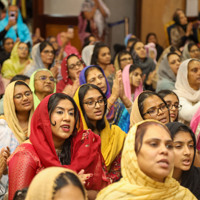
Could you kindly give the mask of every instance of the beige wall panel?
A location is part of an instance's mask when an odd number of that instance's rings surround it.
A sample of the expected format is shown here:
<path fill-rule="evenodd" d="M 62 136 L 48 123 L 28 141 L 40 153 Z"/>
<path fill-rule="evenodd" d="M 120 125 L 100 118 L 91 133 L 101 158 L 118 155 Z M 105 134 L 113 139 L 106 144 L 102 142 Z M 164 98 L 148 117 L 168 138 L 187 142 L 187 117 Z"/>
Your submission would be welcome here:
<path fill-rule="evenodd" d="M 185 0 L 142 0 L 142 9 L 141 18 L 142 16 L 141 23 L 141 39 L 144 43 L 145 42 L 146 36 L 149 32 L 155 32 L 157 35 L 159 44 L 166 48 L 167 44 L 167 43 L 164 30 L 164 25 L 171 20 L 174 12 L 177 8 L 180 8 L 185 10 Z"/>

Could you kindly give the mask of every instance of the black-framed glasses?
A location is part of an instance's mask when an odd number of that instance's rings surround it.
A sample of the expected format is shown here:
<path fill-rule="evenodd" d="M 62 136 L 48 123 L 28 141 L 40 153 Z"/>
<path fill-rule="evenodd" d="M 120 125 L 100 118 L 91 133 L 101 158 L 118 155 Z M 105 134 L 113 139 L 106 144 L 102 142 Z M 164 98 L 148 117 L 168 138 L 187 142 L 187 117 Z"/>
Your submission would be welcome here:
<path fill-rule="evenodd" d="M 167 103 L 167 107 L 171 110 L 173 109 L 173 107 L 177 110 L 181 110 L 182 106 L 182 105 L 177 104 L 173 104 Z"/>
<path fill-rule="evenodd" d="M 101 99 L 93 101 L 95 100 L 89 100 L 83 103 L 85 104 L 89 107 L 87 108 L 95 108 L 97 103 L 99 104 L 99 106 L 107 105 L 106 104 L 106 100 L 103 98 Z"/>
<path fill-rule="evenodd" d="M 153 107 L 149 109 L 146 113 L 143 113 L 143 116 L 147 114 L 153 117 L 157 116 L 159 112 L 159 110 L 163 112 L 166 112 L 168 109 L 167 105 L 163 103 L 164 104 L 161 104 L 157 107 Z"/>
<path fill-rule="evenodd" d="M 79 69 L 83 64 L 83 62 L 82 61 L 78 61 L 76 64 L 72 64 L 68 66 L 68 68 L 74 70 L 78 68 Z"/>
<path fill-rule="evenodd" d="M 39 76 L 37 80 L 36 78 L 35 81 L 39 80 L 44 81 L 48 79 L 50 79 L 48 80 L 52 82 L 56 82 L 56 81 L 53 76 L 48 77 L 43 75 L 44 76 Z"/>
<path fill-rule="evenodd" d="M 20 93 L 15 95 L 14 98 L 17 99 L 22 99 L 24 97 L 22 96 L 28 97 L 33 94 L 32 93 L 31 91 L 26 91 L 24 94 Z"/>

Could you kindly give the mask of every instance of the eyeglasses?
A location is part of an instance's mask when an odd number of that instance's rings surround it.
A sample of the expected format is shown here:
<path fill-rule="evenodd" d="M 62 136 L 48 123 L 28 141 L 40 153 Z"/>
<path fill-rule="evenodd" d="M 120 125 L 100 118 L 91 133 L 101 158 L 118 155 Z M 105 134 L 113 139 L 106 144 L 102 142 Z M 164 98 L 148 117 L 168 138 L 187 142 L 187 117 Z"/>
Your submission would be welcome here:
<path fill-rule="evenodd" d="M 18 47 L 18 49 L 23 50 L 28 50 L 28 47 Z"/>
<path fill-rule="evenodd" d="M 200 49 L 196 49 L 189 51 L 192 53 L 198 52 L 197 53 L 200 51 Z"/>
<path fill-rule="evenodd" d="M 128 62 L 126 61 L 131 61 L 132 60 L 131 56 L 130 58 L 125 58 L 119 60 L 124 62 L 124 61 Z"/>
<path fill-rule="evenodd" d="M 148 114 L 153 117 L 157 116 L 159 112 L 160 109 L 163 113 L 164 112 L 168 110 L 167 104 L 166 106 L 163 102 L 163 104 L 161 104 L 157 107 L 153 107 L 149 109 L 146 113 L 143 114 L 143 116 L 147 114 Z"/>
<path fill-rule="evenodd" d="M 22 96 L 28 97 L 33 94 L 32 93 L 31 91 L 26 91 L 24 94 L 20 93 L 15 95 L 14 98 L 17 99 L 22 99 L 24 97 Z"/>
<path fill-rule="evenodd" d="M 53 76 L 48 77 L 46 76 L 41 76 L 37 79 L 35 79 L 35 81 L 39 80 L 44 81 L 48 79 L 50 79 L 48 80 L 52 82 L 56 82 L 56 81 Z"/>
<path fill-rule="evenodd" d="M 167 107 L 171 110 L 173 109 L 173 107 L 177 110 L 181 110 L 182 106 L 182 105 L 177 104 L 173 104 L 167 103 Z"/>
<path fill-rule="evenodd" d="M 49 51 L 51 50 L 43 50 L 45 51 L 41 51 L 45 54 L 53 54 L 53 56 L 55 52 L 53 50 Z"/>
<path fill-rule="evenodd" d="M 76 64 L 72 64 L 67 67 L 70 69 L 75 70 L 77 67 L 79 69 L 82 65 L 84 63 L 80 61 L 79 60 Z"/>
<path fill-rule="evenodd" d="M 97 103 L 99 104 L 99 106 L 107 105 L 106 104 L 105 98 L 104 100 L 103 98 L 95 101 L 93 101 L 92 100 L 82 103 L 85 104 L 89 107 L 87 108 L 95 108 Z"/>

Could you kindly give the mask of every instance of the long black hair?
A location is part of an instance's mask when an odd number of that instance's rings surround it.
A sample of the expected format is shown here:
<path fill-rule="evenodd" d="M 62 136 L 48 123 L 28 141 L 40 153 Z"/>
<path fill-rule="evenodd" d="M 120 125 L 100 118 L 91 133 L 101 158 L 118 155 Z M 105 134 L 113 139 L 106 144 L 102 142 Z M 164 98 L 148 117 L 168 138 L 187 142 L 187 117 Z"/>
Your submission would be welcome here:
<path fill-rule="evenodd" d="M 93 131 L 93 130 L 97 129 L 99 132 L 104 129 L 106 125 L 105 124 L 104 118 L 107 108 L 107 102 L 106 97 L 98 86 L 91 84 L 85 84 L 81 86 L 79 90 L 79 100 L 81 109 L 85 120 L 88 127 L 89 128 Z M 95 89 L 99 91 L 99 92 L 102 96 L 104 100 L 105 104 L 104 113 L 102 119 L 98 120 L 96 124 L 96 127 L 93 126 L 88 118 L 87 113 L 85 111 L 83 104 L 83 100 L 86 94 L 90 89 Z"/>
<path fill-rule="evenodd" d="M 187 171 L 182 171 L 181 180 L 181 185 L 189 189 L 197 198 L 198 199 L 200 199 L 200 169 L 196 167 L 193 166 L 195 158 L 196 150 L 196 140 L 195 135 L 191 129 L 187 126 L 186 125 L 179 122 L 172 122 L 165 125 L 168 127 L 173 140 L 175 136 L 180 131 L 186 132 L 190 134 L 194 143 L 194 155 L 192 163 L 190 169 Z"/>
<path fill-rule="evenodd" d="M 55 93 L 49 98 L 48 107 L 48 111 L 50 120 L 51 120 L 51 117 L 52 113 L 55 109 L 58 104 L 61 100 L 65 100 L 65 99 L 69 100 L 72 104 L 74 108 L 74 113 L 75 123 L 73 131 L 71 136 L 65 140 L 61 153 L 59 158 L 62 165 L 69 165 L 71 162 L 71 141 L 73 137 L 76 133 L 77 132 L 77 128 L 76 128 L 79 123 L 79 115 L 78 108 L 75 103 L 73 99 L 69 96 L 65 94 L 61 93 Z M 51 125 L 55 126 L 57 124 L 50 121 L 51 122 Z"/>

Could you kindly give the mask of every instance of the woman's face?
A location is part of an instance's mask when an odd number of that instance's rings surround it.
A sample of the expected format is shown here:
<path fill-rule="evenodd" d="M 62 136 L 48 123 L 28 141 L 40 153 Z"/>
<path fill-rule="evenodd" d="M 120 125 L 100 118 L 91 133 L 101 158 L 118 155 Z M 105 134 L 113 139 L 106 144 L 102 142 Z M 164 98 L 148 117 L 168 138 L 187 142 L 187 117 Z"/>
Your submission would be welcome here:
<path fill-rule="evenodd" d="M 60 100 L 58 104 L 55 108 L 51 115 L 51 122 L 52 122 L 51 127 L 53 139 L 54 143 L 61 143 L 63 142 L 72 135 L 74 128 L 75 124 L 74 107 L 72 103 L 67 99 L 63 99 L 65 100 Z M 55 124 L 55 126 L 53 125 L 52 124 Z"/>
<path fill-rule="evenodd" d="M 84 197 L 82 192 L 78 187 L 71 184 L 67 185 L 63 187 L 57 191 L 56 192 L 54 198 L 54 200 L 84 200 Z"/>
<path fill-rule="evenodd" d="M 140 168 L 144 173 L 155 181 L 164 182 L 164 180 L 169 174 L 173 167 L 174 157 L 173 147 L 173 143 L 171 138 L 169 134 L 162 126 L 158 125 L 152 125 L 147 128 L 147 129 L 144 135 L 142 145 L 140 150 L 137 155 L 138 163 L 138 164 Z"/>
<path fill-rule="evenodd" d="M 23 43 L 20 43 L 18 46 L 17 53 L 18 51 L 18 55 L 20 59 L 27 59 L 29 53 L 28 49 L 29 51 L 27 44 Z"/>
<path fill-rule="evenodd" d="M 133 64 L 133 60 L 131 55 L 129 54 L 125 54 L 121 56 L 120 59 L 120 68 L 123 70 L 124 69 L 126 65 L 131 64 Z"/>
<path fill-rule="evenodd" d="M 179 21 L 181 25 L 186 25 L 188 23 L 187 18 L 183 12 L 181 12 L 183 11 L 179 12 L 178 17 L 179 15 Z"/>
<path fill-rule="evenodd" d="M 141 42 L 137 42 L 134 47 L 134 49 L 136 53 L 139 57 L 141 59 L 145 59 L 146 57 L 146 51 L 143 43 Z"/>
<path fill-rule="evenodd" d="M 154 119 L 159 121 L 163 123 L 164 124 L 169 123 L 169 113 L 168 109 L 163 101 L 158 96 L 154 95 L 153 95 L 146 98 L 143 103 L 143 113 L 144 119 Z"/>
<path fill-rule="evenodd" d="M 87 83 L 93 84 L 97 86 L 101 89 L 104 94 L 105 94 L 107 90 L 107 86 L 105 77 L 104 76 L 100 70 L 96 68 L 91 68 L 88 73 L 86 79 Z"/>
<path fill-rule="evenodd" d="M 170 118 L 171 122 L 173 122 L 177 119 L 179 111 L 178 107 L 179 105 L 179 101 L 176 95 L 172 94 L 169 94 L 165 96 L 164 99 L 168 106 L 170 113 Z"/>
<path fill-rule="evenodd" d="M 41 59 L 45 66 L 46 65 L 51 65 L 53 63 L 54 57 L 54 52 L 53 48 L 49 45 L 47 45 L 42 51 L 40 54 L 41 55 Z"/>
<path fill-rule="evenodd" d="M 103 97 L 99 91 L 95 89 L 89 89 L 85 95 L 83 101 L 83 107 L 87 116 L 91 123 L 95 122 L 102 119 L 104 115 L 105 105 Z"/>
<path fill-rule="evenodd" d="M 148 39 L 148 43 L 152 43 L 151 42 L 155 44 L 157 43 L 157 40 L 155 36 L 154 35 L 150 35 Z"/>
<path fill-rule="evenodd" d="M 174 157 L 175 155 L 174 163 L 174 167 L 182 170 L 185 171 L 189 170 L 191 166 L 193 160 L 194 154 L 194 142 L 189 132 L 180 131 L 175 135 L 174 140 Z"/>
<path fill-rule="evenodd" d="M 32 109 L 33 105 L 33 98 L 31 90 L 26 86 L 24 85 L 16 85 L 14 89 L 14 93 L 13 98 L 16 112 L 23 112 L 30 111 Z"/>
<path fill-rule="evenodd" d="M 47 93 L 49 94 L 53 93 L 54 89 L 54 85 L 55 81 L 54 78 L 49 71 L 40 71 L 35 74 L 34 88 L 35 86 L 35 94 L 40 93 L 40 94 L 43 93 Z"/>
<path fill-rule="evenodd" d="M 69 77 L 73 80 L 75 80 L 79 78 L 79 75 L 81 71 L 84 67 L 82 61 L 79 60 L 77 56 L 74 56 L 70 57 L 67 61 L 68 69 Z"/>
<path fill-rule="evenodd" d="M 200 61 L 193 60 L 195 61 L 191 61 L 188 66 L 188 80 L 190 87 L 194 89 L 195 90 L 199 90 L 200 86 Z"/>
<path fill-rule="evenodd" d="M 180 65 L 181 63 L 180 57 L 178 55 L 174 54 L 170 55 L 168 58 L 168 62 L 171 69 L 175 75 L 176 76 Z"/>
<path fill-rule="evenodd" d="M 103 65 L 107 65 L 111 63 L 111 58 L 110 49 L 107 47 L 103 47 L 101 48 L 100 48 L 98 56 L 98 62 L 97 62 L 100 66 L 102 64 Z"/>
<path fill-rule="evenodd" d="M 136 69 L 129 74 L 129 77 L 131 86 L 135 87 L 134 88 L 138 87 L 141 83 L 142 79 L 142 70 L 139 68 Z"/>
<path fill-rule="evenodd" d="M 189 53 L 191 58 L 193 58 L 200 59 L 200 51 L 198 47 L 199 46 L 193 45 L 190 50 Z"/>

